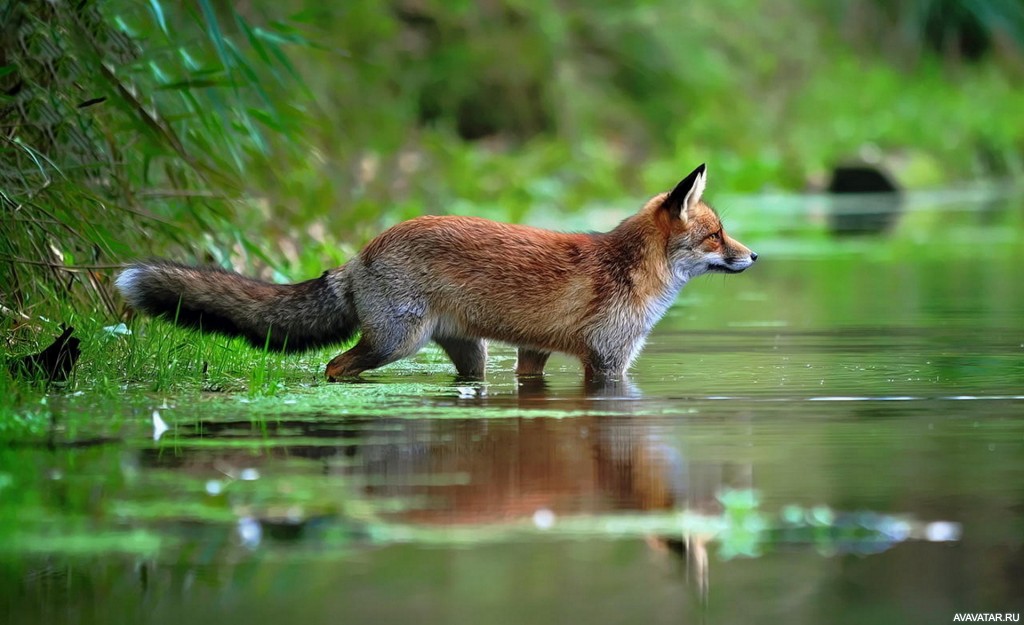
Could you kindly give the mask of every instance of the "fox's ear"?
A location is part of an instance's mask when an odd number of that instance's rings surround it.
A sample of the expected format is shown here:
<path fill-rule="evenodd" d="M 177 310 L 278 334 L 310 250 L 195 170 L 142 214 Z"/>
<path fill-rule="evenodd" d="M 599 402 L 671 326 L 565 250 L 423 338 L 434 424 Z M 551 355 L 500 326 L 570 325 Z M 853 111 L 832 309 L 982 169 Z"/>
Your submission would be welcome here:
<path fill-rule="evenodd" d="M 700 200 L 706 187 L 706 164 L 701 164 L 686 177 L 677 184 L 675 188 L 671 191 L 664 204 L 665 208 L 669 210 L 671 214 L 685 220 L 688 219 L 690 213 Z"/>

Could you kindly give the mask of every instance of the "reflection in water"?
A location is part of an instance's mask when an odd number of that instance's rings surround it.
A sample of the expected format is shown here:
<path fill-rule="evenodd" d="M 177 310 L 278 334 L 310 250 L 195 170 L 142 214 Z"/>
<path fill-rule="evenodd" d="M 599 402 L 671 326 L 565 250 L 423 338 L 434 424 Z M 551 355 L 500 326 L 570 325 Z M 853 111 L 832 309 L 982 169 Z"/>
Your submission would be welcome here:
<path fill-rule="evenodd" d="M 828 227 L 832 233 L 838 235 L 864 235 L 883 234 L 893 229 L 904 209 L 903 197 L 897 193 L 859 193 L 829 197 Z"/>
<path fill-rule="evenodd" d="M 257 432 L 249 421 L 221 420 L 196 424 L 193 431 L 178 428 L 176 454 L 157 449 L 142 450 L 142 467 L 206 476 L 216 472 L 238 480 L 244 474 L 271 474 L 282 461 L 311 460 L 319 464 L 319 474 L 344 478 L 349 498 L 364 501 L 387 524 L 437 529 L 532 526 L 541 530 L 556 528 L 567 519 L 622 514 L 692 512 L 714 516 L 722 511 L 716 495 L 724 488 L 752 488 L 752 467 L 745 463 L 691 461 L 665 437 L 667 427 L 631 417 L 640 392 L 626 381 L 581 389 L 574 394 L 559 393 L 556 411 L 546 383 L 541 379 L 522 379 L 515 396 L 488 397 L 486 385 L 456 386 L 465 415 L 492 404 L 536 411 L 536 417 L 419 419 L 316 416 L 315 420 L 283 418 L 263 425 Z M 326 520 L 322 515 L 274 505 L 246 510 L 236 530 L 242 543 L 254 548 L 262 538 L 299 539 Z M 706 592 L 708 535 L 684 535 L 681 526 L 678 534 L 648 535 L 648 542 L 657 553 L 684 555 L 694 568 L 701 592 Z M 256 455 L 236 443 L 251 437 L 268 437 L 275 442 Z M 214 440 L 234 443 L 216 447 Z"/>
<path fill-rule="evenodd" d="M 572 418 L 464 419 L 407 422 L 401 429 L 391 431 L 377 444 L 360 446 L 357 466 L 369 483 L 366 490 L 372 496 L 406 498 L 423 501 L 425 505 L 400 513 L 403 519 L 426 523 L 453 524 L 531 519 L 538 510 L 548 510 L 556 516 L 620 512 L 714 507 L 714 495 L 722 486 L 725 472 L 748 475 L 747 469 L 733 471 L 720 465 L 707 467 L 687 461 L 678 450 L 664 440 L 658 427 L 630 419 L 631 399 L 614 399 L 582 394 L 570 406 L 559 405 L 578 414 Z M 539 408 L 547 396 L 543 385 L 520 386 L 519 406 Z"/>

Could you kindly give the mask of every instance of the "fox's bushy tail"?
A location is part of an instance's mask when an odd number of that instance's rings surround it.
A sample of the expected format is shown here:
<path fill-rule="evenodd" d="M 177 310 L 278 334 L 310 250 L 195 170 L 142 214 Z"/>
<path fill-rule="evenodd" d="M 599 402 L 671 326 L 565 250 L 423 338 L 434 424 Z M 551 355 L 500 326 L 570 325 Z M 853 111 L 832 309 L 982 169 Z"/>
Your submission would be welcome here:
<path fill-rule="evenodd" d="M 248 278 L 234 272 L 214 267 L 194 267 L 166 261 L 152 261 L 134 264 L 122 272 L 116 280 L 116 286 L 131 306 L 144 313 L 169 320 L 181 326 L 246 338 L 253 346 L 283 351 L 302 351 L 345 341 L 353 336 L 359 327 L 349 294 L 343 272 L 324 273 L 321 277 L 292 285 L 279 285 Z"/>

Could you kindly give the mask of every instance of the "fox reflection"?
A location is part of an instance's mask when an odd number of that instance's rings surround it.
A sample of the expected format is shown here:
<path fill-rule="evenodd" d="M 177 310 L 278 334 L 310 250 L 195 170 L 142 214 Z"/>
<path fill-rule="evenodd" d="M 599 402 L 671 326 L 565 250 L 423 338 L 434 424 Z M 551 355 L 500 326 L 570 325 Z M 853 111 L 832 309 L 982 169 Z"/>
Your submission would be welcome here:
<path fill-rule="evenodd" d="M 627 419 L 580 417 L 569 419 L 450 420 L 410 423 L 390 436 L 387 443 L 363 446 L 358 452 L 369 484 L 365 490 L 373 497 L 409 498 L 417 505 L 400 513 L 403 520 L 423 523 L 464 524 L 512 521 L 530 517 L 540 509 L 560 516 L 625 511 L 669 510 L 695 497 L 702 500 L 715 494 L 709 485 L 696 485 L 701 492 L 693 492 L 690 481 L 692 470 L 674 448 L 658 440 L 654 433 L 641 431 Z"/>
<path fill-rule="evenodd" d="M 629 414 L 635 401 L 619 395 L 636 393 L 633 388 L 611 388 L 611 397 L 601 395 L 592 388 L 576 398 L 550 398 L 542 380 L 520 386 L 513 406 L 537 411 L 536 418 L 411 420 L 372 444 L 359 445 L 357 467 L 367 483 L 365 490 L 370 497 L 407 498 L 413 505 L 395 515 L 405 522 L 440 524 L 480 524 L 530 519 L 539 510 L 559 516 L 686 509 L 717 512 L 716 494 L 723 486 L 746 487 L 749 480 L 746 470 L 717 463 L 690 462 L 669 439 L 669 425 Z M 468 402 L 503 406 L 507 398 L 482 398 Z M 569 418 L 543 418 L 547 414 L 568 411 L 581 415 Z"/>
<path fill-rule="evenodd" d="M 267 422 L 264 430 L 255 431 L 249 422 L 203 424 L 201 436 L 208 441 L 221 435 L 235 440 L 247 429 L 252 437 L 275 439 L 256 456 L 236 448 L 189 448 L 186 444 L 181 455 L 148 455 L 148 463 L 206 473 L 234 468 L 256 467 L 269 474 L 282 457 L 316 460 L 323 474 L 343 476 L 359 493 L 379 510 L 393 510 L 384 516 L 389 522 L 438 527 L 531 522 L 539 512 L 554 521 L 572 516 L 686 510 L 713 514 L 719 512 L 716 494 L 724 487 L 750 487 L 747 467 L 719 462 L 698 462 L 687 458 L 669 435 L 679 429 L 667 421 L 629 414 L 635 400 L 597 397 L 590 392 L 575 398 L 548 397 L 541 381 L 538 388 L 521 387 L 518 395 L 463 399 L 452 411 L 475 414 L 474 407 L 516 408 L 527 415 L 508 418 L 417 419 L 354 418 Z M 681 536 L 653 537 L 649 542 L 663 551 L 689 551 L 695 564 L 706 566 L 705 537 Z M 320 439 L 320 444 L 308 444 L 310 438 Z M 307 443 L 289 445 L 289 439 Z"/>

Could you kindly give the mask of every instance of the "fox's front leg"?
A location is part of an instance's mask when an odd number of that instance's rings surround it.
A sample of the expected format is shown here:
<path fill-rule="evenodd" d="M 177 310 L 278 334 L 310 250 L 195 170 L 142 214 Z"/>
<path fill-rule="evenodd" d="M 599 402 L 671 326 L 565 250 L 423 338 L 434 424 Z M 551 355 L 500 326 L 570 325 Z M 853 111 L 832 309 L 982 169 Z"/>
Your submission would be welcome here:
<path fill-rule="evenodd" d="M 625 377 L 625 371 L 628 364 L 628 359 L 619 355 L 603 354 L 590 354 L 583 361 L 585 378 L 588 382 L 593 381 L 613 380 Z"/>
<path fill-rule="evenodd" d="M 584 363 L 584 378 L 586 382 L 600 382 L 600 383 L 619 380 L 625 378 L 626 375 L 624 370 L 619 368 L 604 368 L 587 363 Z"/>
<path fill-rule="evenodd" d="M 639 350 L 643 343 L 643 338 L 625 343 L 618 341 L 594 342 L 581 359 L 584 366 L 585 378 L 588 381 L 617 380 L 626 378 L 626 371 L 634 356 Z"/>

